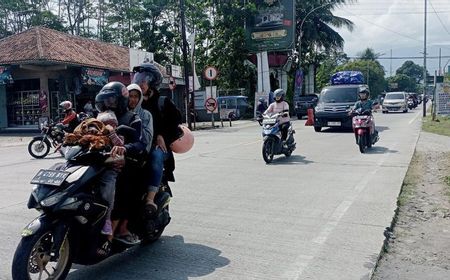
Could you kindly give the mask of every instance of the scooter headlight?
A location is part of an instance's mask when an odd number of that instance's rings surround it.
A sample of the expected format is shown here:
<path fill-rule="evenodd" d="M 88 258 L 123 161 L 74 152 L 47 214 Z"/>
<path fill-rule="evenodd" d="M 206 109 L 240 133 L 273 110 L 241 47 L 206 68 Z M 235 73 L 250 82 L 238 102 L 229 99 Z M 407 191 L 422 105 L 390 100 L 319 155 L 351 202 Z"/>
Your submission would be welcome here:
<path fill-rule="evenodd" d="M 60 201 L 62 197 L 67 193 L 65 192 L 59 192 L 41 201 L 40 204 L 44 207 L 49 207 L 54 205 Z"/>

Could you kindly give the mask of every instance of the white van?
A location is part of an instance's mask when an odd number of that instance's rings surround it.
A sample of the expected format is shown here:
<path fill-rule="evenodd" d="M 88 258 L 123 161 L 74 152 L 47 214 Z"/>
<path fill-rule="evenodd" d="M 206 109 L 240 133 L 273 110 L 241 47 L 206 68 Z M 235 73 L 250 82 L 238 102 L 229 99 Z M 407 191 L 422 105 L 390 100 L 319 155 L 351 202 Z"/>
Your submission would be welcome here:
<path fill-rule="evenodd" d="M 407 94 L 404 92 L 388 92 L 385 97 L 383 101 L 382 110 L 383 113 L 396 112 L 401 112 L 405 113 L 408 112 L 407 101 Z"/>

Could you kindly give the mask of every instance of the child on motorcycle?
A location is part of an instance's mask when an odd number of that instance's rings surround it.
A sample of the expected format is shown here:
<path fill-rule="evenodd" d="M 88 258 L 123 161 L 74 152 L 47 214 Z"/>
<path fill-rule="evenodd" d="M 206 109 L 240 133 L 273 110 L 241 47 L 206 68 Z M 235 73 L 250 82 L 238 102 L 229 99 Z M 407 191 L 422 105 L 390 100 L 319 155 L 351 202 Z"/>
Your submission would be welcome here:
<path fill-rule="evenodd" d="M 274 91 L 275 98 L 275 102 L 271 103 L 267 109 L 268 110 L 264 111 L 264 115 L 270 113 L 275 113 L 286 112 L 288 116 L 285 116 L 281 117 L 280 122 L 280 129 L 282 133 L 282 141 L 285 141 L 287 137 L 288 130 L 290 125 L 289 108 L 289 104 L 285 101 L 284 102 L 285 94 L 285 93 L 283 89 L 278 89 Z"/>

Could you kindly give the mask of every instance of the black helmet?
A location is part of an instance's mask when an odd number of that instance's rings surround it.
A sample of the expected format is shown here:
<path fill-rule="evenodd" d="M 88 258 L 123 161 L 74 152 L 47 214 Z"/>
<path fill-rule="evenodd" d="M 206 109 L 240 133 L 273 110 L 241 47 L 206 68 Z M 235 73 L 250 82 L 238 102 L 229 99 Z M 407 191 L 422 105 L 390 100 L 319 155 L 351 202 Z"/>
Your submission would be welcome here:
<path fill-rule="evenodd" d="M 162 75 L 160 71 L 157 66 L 151 63 L 143 63 L 138 66 L 134 66 L 133 71 L 135 74 L 132 83 L 140 84 L 141 83 L 145 81 L 148 85 L 151 88 L 155 89 L 159 89 L 160 86 L 162 81 Z"/>
<path fill-rule="evenodd" d="M 118 117 L 122 116 L 123 114 L 127 112 L 128 108 L 128 97 L 129 93 L 125 85 L 120 82 L 110 82 L 103 87 L 96 96 L 95 100 L 95 104 L 96 108 L 99 112 L 103 112 L 108 110 L 112 110 L 116 115 Z"/>
<path fill-rule="evenodd" d="M 370 95 L 370 90 L 369 92 L 368 88 L 364 87 L 362 88 L 360 88 L 358 94 L 360 99 L 362 100 L 366 100 L 368 99 Z"/>
<path fill-rule="evenodd" d="M 277 89 L 276 91 L 275 89 L 274 95 L 275 97 L 275 101 L 279 103 L 280 102 L 284 101 L 285 93 L 283 89 Z"/>

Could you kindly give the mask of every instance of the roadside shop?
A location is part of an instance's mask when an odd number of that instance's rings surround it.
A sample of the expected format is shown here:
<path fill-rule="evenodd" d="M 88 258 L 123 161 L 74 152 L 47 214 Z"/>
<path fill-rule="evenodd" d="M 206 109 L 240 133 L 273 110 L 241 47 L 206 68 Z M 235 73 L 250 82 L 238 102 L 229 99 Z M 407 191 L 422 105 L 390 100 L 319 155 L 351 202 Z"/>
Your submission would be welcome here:
<path fill-rule="evenodd" d="M 78 112 L 82 111 L 84 106 L 89 100 L 93 102 L 98 91 L 109 81 L 120 81 L 127 85 L 131 82 L 132 75 L 131 70 L 133 66 L 145 61 L 153 62 L 153 54 L 141 51 L 68 34 L 43 27 L 34 27 L 21 33 L 10 36 L 0 40 L 0 129 L 9 128 L 38 129 L 39 119 L 43 117 L 55 120 L 60 118 L 58 107 L 59 103 L 65 100 L 70 100 Z M 156 63 L 165 77 L 162 88 L 162 93 L 170 93 L 168 86 L 168 78 L 163 67 Z M 177 85 L 182 85 L 183 81 L 177 81 Z M 183 101 L 176 99 L 176 104 Z M 182 88 L 178 87 L 178 91 L 182 92 Z"/>

